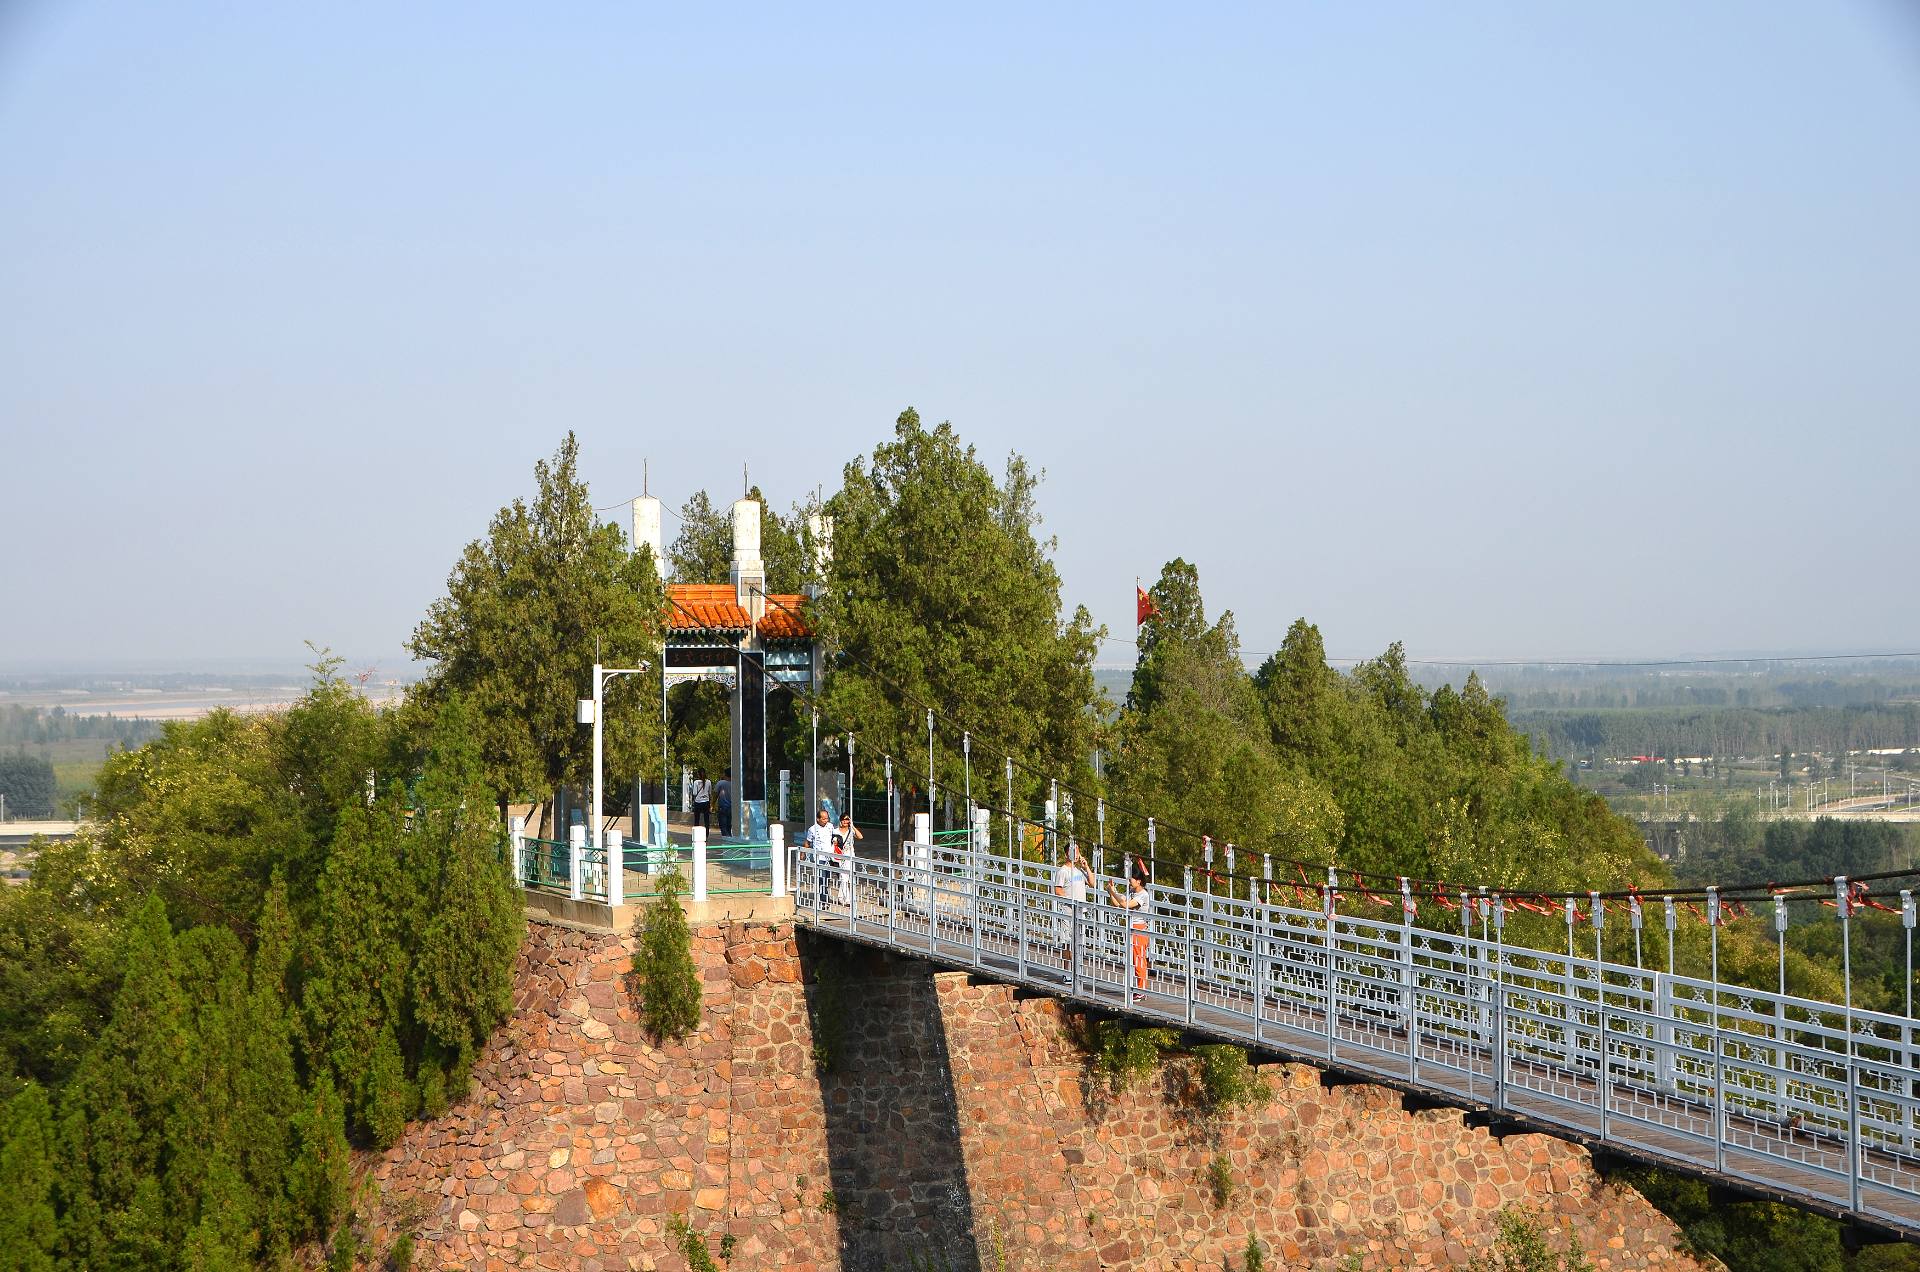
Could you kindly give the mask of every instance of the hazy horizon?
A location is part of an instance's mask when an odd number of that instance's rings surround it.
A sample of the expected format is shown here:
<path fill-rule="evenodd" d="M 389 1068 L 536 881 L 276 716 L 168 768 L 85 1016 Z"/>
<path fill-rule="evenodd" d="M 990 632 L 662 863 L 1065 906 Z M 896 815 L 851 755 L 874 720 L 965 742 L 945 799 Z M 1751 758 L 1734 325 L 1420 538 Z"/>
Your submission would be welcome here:
<path fill-rule="evenodd" d="M 1198 564 L 1210 614 L 1231 608 L 1248 651 L 1271 650 L 1303 614 L 1343 661 L 1401 642 L 1420 661 L 1625 659 L 1920 649 L 1920 589 L 1907 559 L 1920 432 L 1920 26 L 1893 0 L 1803 8 L 1729 3 L 1553 11 L 1525 5 L 1185 13 L 1144 8 L 940 12 L 161 8 L 83 1 L 14 7 L 0 26 L 0 485 L 23 543 L 0 564 L 0 667 L 304 665 L 308 640 L 389 670 L 457 555 L 573 428 L 596 502 L 623 525 L 644 464 L 669 508 L 702 487 L 725 503 L 749 474 L 783 510 L 888 435 L 902 407 L 953 423 L 995 469 L 1013 448 L 1047 471 L 1039 501 L 1072 605 L 1130 638 L 1133 587 L 1178 555 Z"/>

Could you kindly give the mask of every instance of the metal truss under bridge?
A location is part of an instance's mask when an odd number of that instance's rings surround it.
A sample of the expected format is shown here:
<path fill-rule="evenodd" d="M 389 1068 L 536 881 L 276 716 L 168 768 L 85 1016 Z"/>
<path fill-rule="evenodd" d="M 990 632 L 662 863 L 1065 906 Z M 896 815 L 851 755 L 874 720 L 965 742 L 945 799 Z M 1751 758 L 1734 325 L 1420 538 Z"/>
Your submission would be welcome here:
<path fill-rule="evenodd" d="M 904 862 L 793 853 L 795 921 L 818 932 L 902 952 L 1150 1023 L 1172 1026 L 1352 1074 L 1504 1124 L 1534 1129 L 1862 1224 L 1908 1240 L 1920 1240 L 1920 1046 L 1912 1019 L 1504 943 L 1499 926 L 1481 938 L 1341 914 L 1329 888 L 1319 910 L 1289 908 L 1154 883 L 1147 931 L 1131 929 L 1131 913 L 1098 899 L 1076 905 L 1053 895 L 1051 866 L 958 848 L 910 844 Z M 1135 939 L 1145 946 L 1146 987 L 1136 987 Z M 1089 895 L 1104 895 L 1107 879 L 1096 876 Z"/>

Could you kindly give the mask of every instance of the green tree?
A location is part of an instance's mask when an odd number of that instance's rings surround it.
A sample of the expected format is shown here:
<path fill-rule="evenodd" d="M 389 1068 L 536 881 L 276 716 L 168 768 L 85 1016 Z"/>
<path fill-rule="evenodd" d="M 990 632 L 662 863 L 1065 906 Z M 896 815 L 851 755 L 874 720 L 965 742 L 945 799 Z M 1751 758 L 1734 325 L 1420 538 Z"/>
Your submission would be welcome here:
<path fill-rule="evenodd" d="M 352 1100 L 356 1124 L 364 1130 L 370 1125 L 367 1070 L 384 1028 L 399 1017 L 407 986 L 407 952 L 402 943 L 405 915 L 395 904 L 401 893 L 402 850 L 407 846 L 398 801 L 389 793 L 373 808 L 351 807 L 343 811 L 320 883 L 317 912 L 310 939 L 311 963 L 302 995 L 309 1063 L 326 1066 L 336 1078 L 342 1095 Z"/>
<path fill-rule="evenodd" d="M 470 714 L 463 699 L 454 697 L 442 708 L 430 734 L 409 841 L 409 852 L 417 882 L 414 893 L 427 903 L 409 929 L 423 933 L 411 958 L 415 1017 L 442 1051 L 455 1054 L 483 1040 L 512 1009 L 513 963 L 526 928 L 518 891 L 511 878 L 500 824 L 492 812 Z"/>
<path fill-rule="evenodd" d="M 346 1209 L 351 1183 L 351 1151 L 346 1137 L 345 1110 L 329 1074 L 321 1071 L 307 1090 L 294 1130 L 297 1149 L 287 1175 L 287 1189 L 300 1222 L 300 1237 L 314 1240 L 330 1230 L 334 1220 Z"/>
<path fill-rule="evenodd" d="M 1066 780 L 1089 781 L 1095 693 L 1091 668 L 1100 633 L 1083 609 L 1064 619 L 1051 541 L 1038 539 L 1035 494 L 1040 477 L 1017 455 L 1010 457 L 1003 478 L 997 480 L 948 423 L 927 430 L 911 408 L 898 417 L 893 438 L 845 468 L 843 489 L 826 506 L 834 526 L 827 591 L 815 610 L 824 638 L 837 655 L 825 689 L 829 727 L 854 729 L 867 755 L 891 752 L 908 771 L 923 767 L 925 720 L 917 704 L 929 704 L 975 734 L 976 765 L 993 749 L 1010 748 L 1016 759 Z M 949 736 L 939 753 L 937 781 L 956 792 L 962 783 L 960 737 Z"/>
<path fill-rule="evenodd" d="M 407 1080 L 404 1061 L 390 1024 L 379 1033 L 366 1071 L 362 1101 L 363 1118 L 375 1147 L 384 1150 L 397 1142 L 416 1103 L 416 1097 Z"/>
<path fill-rule="evenodd" d="M 189 1043 L 186 1000 L 181 991 L 175 945 L 160 899 L 150 896 L 131 917 L 119 954 L 125 972 L 107 1024 L 62 1093 L 64 1175 L 60 1192 L 64 1199 L 63 1246 L 67 1260 L 89 1267 L 113 1261 L 126 1241 L 138 1249 L 153 1241 L 170 1248 L 166 1209 L 158 1178 L 168 1159 L 167 1130 L 192 1092 L 186 1087 Z"/>
<path fill-rule="evenodd" d="M 53 1202 L 55 1138 L 51 1105 L 43 1087 L 31 1082 L 0 1107 L 0 1178 L 7 1182 L 0 1190 L 0 1261 L 23 1272 L 53 1272 L 58 1233 Z"/>
<path fill-rule="evenodd" d="M 412 696 L 433 709 L 455 694 L 464 695 L 481 730 L 480 748 L 487 785 L 505 800 L 543 797 L 559 783 L 585 783 L 590 771 L 590 731 L 575 724 L 575 701 L 591 694 L 591 668 L 597 653 L 604 664 L 629 666 L 660 656 L 665 602 L 656 565 L 647 551 L 630 552 L 619 526 L 599 522 L 577 470 L 577 442 L 569 433 L 551 461 L 535 464 L 537 492 L 531 504 L 517 498 L 493 517 L 486 539 L 470 543 L 449 575 L 447 595 L 435 601 L 409 641 L 410 652 L 432 665 Z M 626 677 L 613 681 L 607 693 L 605 741 L 608 772 L 648 772 L 659 764 L 656 716 L 645 678 Z"/>
<path fill-rule="evenodd" d="M 1207 627 L 1194 570 L 1178 560 L 1167 566 L 1154 593 L 1171 599 L 1155 640 L 1142 646 L 1132 692 L 1115 731 L 1119 743 L 1113 771 L 1114 800 L 1124 807 L 1152 810 L 1162 823 L 1154 854 L 1164 859 L 1199 864 L 1201 846 L 1182 830 L 1298 859 L 1329 860 L 1341 836 L 1341 814 L 1330 795 L 1312 776 L 1283 764 L 1268 740 L 1254 686 L 1241 663 L 1231 615 Z M 1111 823 L 1113 842 L 1137 852 L 1147 851 L 1144 823 L 1125 817 Z"/>
<path fill-rule="evenodd" d="M 49 818 L 54 815 L 57 792 L 57 782 L 51 762 L 42 756 L 28 754 L 23 746 L 11 754 L 0 753 L 0 796 L 4 796 L 6 816 L 11 819 Z"/>
<path fill-rule="evenodd" d="M 690 930 L 680 900 L 683 885 L 677 871 L 662 877 L 657 895 L 646 905 L 639 919 L 636 948 L 631 969 L 633 981 L 641 999 L 640 1012 L 643 1025 L 656 1040 L 684 1038 L 699 1026 L 703 995 L 698 970 L 692 958 Z"/>

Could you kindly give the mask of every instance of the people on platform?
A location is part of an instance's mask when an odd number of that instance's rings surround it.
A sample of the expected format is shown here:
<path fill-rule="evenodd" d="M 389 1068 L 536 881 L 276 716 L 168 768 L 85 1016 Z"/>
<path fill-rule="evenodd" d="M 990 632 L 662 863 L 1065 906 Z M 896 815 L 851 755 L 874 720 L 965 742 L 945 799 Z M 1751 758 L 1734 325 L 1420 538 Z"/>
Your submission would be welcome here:
<path fill-rule="evenodd" d="M 1056 869 L 1053 882 L 1053 892 L 1060 900 L 1055 903 L 1055 943 L 1060 948 L 1064 965 L 1069 972 L 1073 967 L 1073 927 L 1078 906 L 1086 901 L 1089 875 L 1076 843 L 1070 840 L 1067 847 L 1067 857 Z"/>
<path fill-rule="evenodd" d="M 709 828 L 712 791 L 712 787 L 703 770 L 697 770 L 691 788 L 693 824 L 704 829 Z"/>
<path fill-rule="evenodd" d="M 818 811 L 816 823 L 808 829 L 805 839 L 806 858 L 813 864 L 816 884 L 816 908 L 824 907 L 828 901 L 829 887 L 828 875 L 834 859 L 834 831 L 827 811 L 823 808 Z"/>
<path fill-rule="evenodd" d="M 1144 991 L 1148 985 L 1151 911 L 1152 897 L 1146 864 L 1136 858 L 1128 878 L 1128 891 L 1124 896 L 1109 883 L 1108 892 L 1113 904 L 1130 912 L 1131 949 L 1136 991 Z M 1138 992 L 1129 994 L 1129 1002 L 1138 1001 Z"/>
<path fill-rule="evenodd" d="M 836 867 L 836 892 L 838 903 L 847 904 L 851 896 L 850 881 L 852 873 L 852 860 L 855 855 L 854 843 L 865 836 L 854 826 L 850 815 L 844 813 L 831 837 Z"/>
<path fill-rule="evenodd" d="M 732 835 L 733 805 L 733 793 L 730 773 L 724 773 L 720 780 L 714 784 L 713 795 L 720 836 L 724 838 Z"/>

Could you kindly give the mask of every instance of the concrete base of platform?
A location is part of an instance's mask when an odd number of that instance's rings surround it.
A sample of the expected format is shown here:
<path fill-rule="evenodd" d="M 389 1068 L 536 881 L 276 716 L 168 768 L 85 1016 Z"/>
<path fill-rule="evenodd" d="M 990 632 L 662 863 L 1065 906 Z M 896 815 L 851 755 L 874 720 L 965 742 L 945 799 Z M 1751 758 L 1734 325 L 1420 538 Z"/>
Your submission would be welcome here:
<path fill-rule="evenodd" d="M 597 901 L 575 901 L 567 897 L 544 892 L 522 891 L 526 917 L 532 921 L 555 923 L 592 931 L 625 931 L 631 927 L 644 905 L 644 898 L 615 908 Z M 681 903 L 691 924 L 726 922 L 769 922 L 790 921 L 795 913 L 791 896 L 776 898 L 763 894 L 712 895 L 700 904 L 683 897 Z"/>

